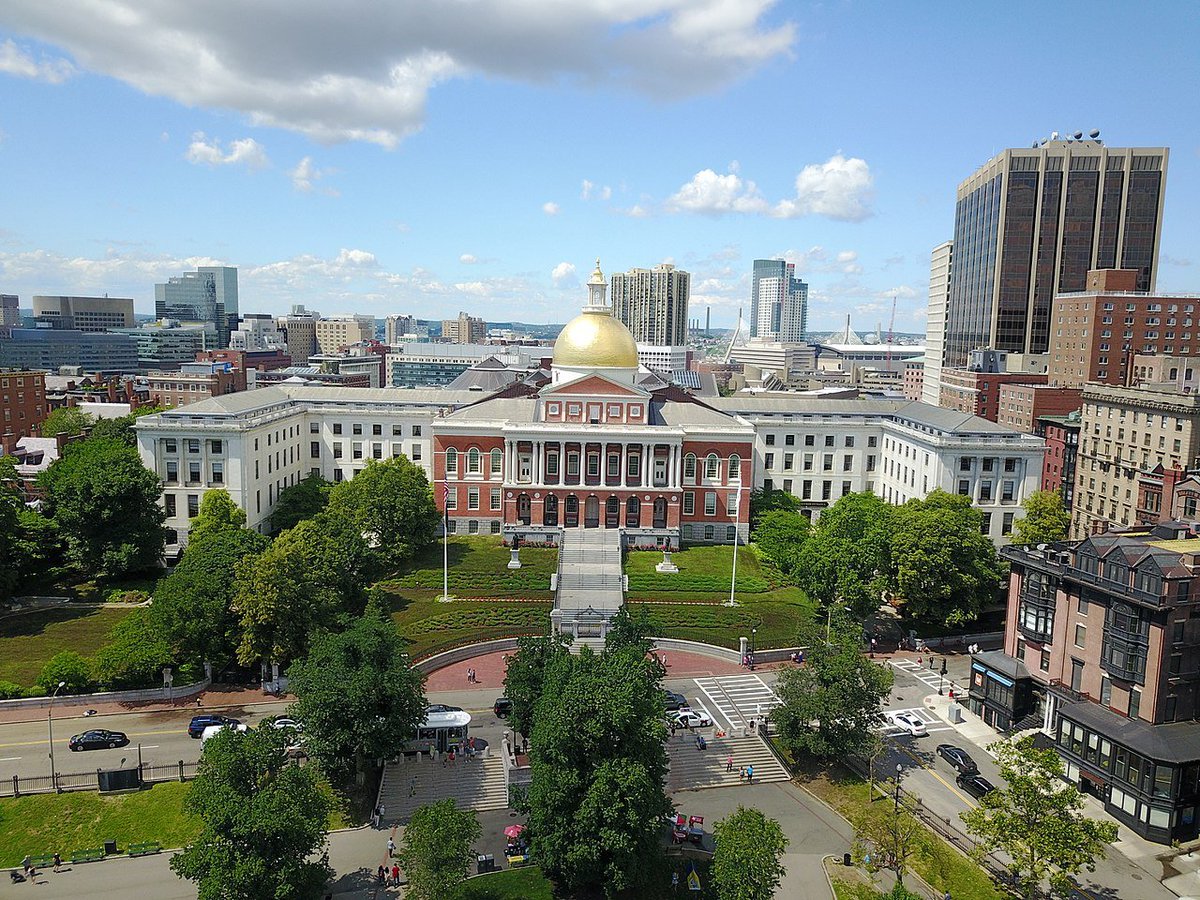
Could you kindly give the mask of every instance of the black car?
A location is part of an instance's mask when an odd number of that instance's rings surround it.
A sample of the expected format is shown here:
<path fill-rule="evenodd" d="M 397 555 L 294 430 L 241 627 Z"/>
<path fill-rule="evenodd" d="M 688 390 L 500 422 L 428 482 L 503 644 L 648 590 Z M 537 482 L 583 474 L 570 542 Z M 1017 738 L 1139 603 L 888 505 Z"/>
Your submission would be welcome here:
<path fill-rule="evenodd" d="M 499 718 L 503 718 L 507 716 L 511 713 L 513 704 L 511 699 L 504 697 L 500 697 L 495 700 L 493 707 L 494 715 Z"/>
<path fill-rule="evenodd" d="M 207 727 L 214 726 L 233 726 L 241 724 L 240 720 L 216 714 L 195 715 L 191 720 L 188 727 L 188 735 L 193 738 L 200 738 Z"/>
<path fill-rule="evenodd" d="M 100 749 L 109 749 L 129 745 L 129 738 L 125 733 L 105 730 L 91 730 L 71 737 L 69 741 L 69 750 L 74 751 L 82 751 Z"/>
<path fill-rule="evenodd" d="M 977 774 L 979 770 L 977 765 L 969 754 L 961 748 L 948 744 L 937 745 L 936 752 L 961 774 Z"/>
<path fill-rule="evenodd" d="M 978 774 L 961 774 L 955 779 L 958 786 L 975 798 L 980 799 L 995 789 L 993 784 Z"/>
<path fill-rule="evenodd" d="M 664 710 L 669 711 L 676 711 L 688 705 L 685 697 L 678 693 L 667 690 L 664 690 Z"/>

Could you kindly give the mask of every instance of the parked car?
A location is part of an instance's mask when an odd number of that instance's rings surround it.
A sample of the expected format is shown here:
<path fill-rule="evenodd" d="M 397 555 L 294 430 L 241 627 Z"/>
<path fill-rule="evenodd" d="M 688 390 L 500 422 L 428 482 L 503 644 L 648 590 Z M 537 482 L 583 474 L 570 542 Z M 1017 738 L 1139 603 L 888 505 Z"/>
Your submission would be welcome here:
<path fill-rule="evenodd" d="M 191 738 L 200 738 L 207 727 L 215 725 L 236 725 L 241 724 L 240 720 L 216 714 L 201 714 L 193 717 L 188 727 L 188 733 Z"/>
<path fill-rule="evenodd" d="M 996 789 L 990 781 L 977 774 L 960 774 L 956 779 L 957 785 L 965 791 L 977 799 L 981 799 L 988 793 Z"/>
<path fill-rule="evenodd" d="M 674 713 L 672 718 L 678 726 L 686 728 L 708 727 L 713 724 L 713 720 L 706 714 L 687 708 L 683 708 Z"/>
<path fill-rule="evenodd" d="M 948 744 L 941 744 L 936 747 L 936 752 L 961 774 L 977 774 L 979 770 L 977 765 L 969 754 L 961 748 Z"/>
<path fill-rule="evenodd" d="M 232 730 L 239 733 L 247 732 L 248 726 L 240 722 L 236 722 L 232 724 L 212 725 L 205 727 L 201 735 L 201 740 L 202 744 L 218 733 L 224 730 Z"/>
<path fill-rule="evenodd" d="M 493 710 L 495 716 L 499 718 L 507 717 L 511 713 L 513 705 L 512 700 L 506 697 L 499 697 L 494 701 Z"/>
<path fill-rule="evenodd" d="M 677 711 L 688 705 L 686 698 L 681 694 L 664 689 L 664 709 L 668 711 Z"/>
<path fill-rule="evenodd" d="M 109 749 L 129 745 L 129 739 L 126 733 L 106 730 L 91 730 L 70 737 L 68 746 L 71 751 L 83 751 L 99 749 Z"/>
<path fill-rule="evenodd" d="M 282 715 L 270 718 L 266 720 L 271 727 L 279 730 L 294 731 L 298 732 L 304 730 L 300 722 L 291 717 Z"/>
<path fill-rule="evenodd" d="M 925 723 L 911 712 L 887 712 L 884 719 L 888 724 L 898 728 L 912 736 L 916 737 L 925 736 L 928 732 Z"/>

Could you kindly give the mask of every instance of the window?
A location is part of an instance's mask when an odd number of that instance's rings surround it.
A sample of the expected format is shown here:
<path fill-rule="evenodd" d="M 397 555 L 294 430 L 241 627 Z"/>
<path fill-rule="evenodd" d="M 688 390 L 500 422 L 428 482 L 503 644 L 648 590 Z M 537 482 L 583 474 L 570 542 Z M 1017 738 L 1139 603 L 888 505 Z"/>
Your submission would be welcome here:
<path fill-rule="evenodd" d="M 717 480 L 720 476 L 720 462 L 718 457 L 715 453 L 711 453 L 706 457 L 705 470 L 705 476 L 706 480 Z"/>
<path fill-rule="evenodd" d="M 831 499 L 832 483 L 827 480 L 822 482 L 822 500 L 827 500 Z"/>
<path fill-rule="evenodd" d="M 412 425 L 412 436 L 417 437 L 421 436 L 422 432 L 422 426 L 418 425 Z"/>
<path fill-rule="evenodd" d="M 187 447 L 188 453 L 200 453 L 200 439 L 187 439 Z"/>
<path fill-rule="evenodd" d="M 739 455 L 733 453 L 728 460 L 728 481 L 732 482 L 736 482 L 740 481 L 740 470 L 741 460 Z"/>
<path fill-rule="evenodd" d="M 363 458 L 363 442 L 352 442 L 352 458 L 356 460 Z"/>
<path fill-rule="evenodd" d="M 341 423 L 334 423 L 332 427 L 333 434 L 337 435 L 341 435 L 343 432 Z"/>
<path fill-rule="evenodd" d="M 193 518 L 198 515 L 199 505 L 199 496 L 195 494 L 188 494 L 187 499 L 188 517 Z"/>
<path fill-rule="evenodd" d="M 1071 659 L 1070 687 L 1072 691 L 1079 692 L 1082 688 L 1084 665 L 1083 661 L 1075 659 Z"/>
<path fill-rule="evenodd" d="M 593 452 L 587 453 L 587 475 L 590 477 L 598 477 L 600 464 L 599 459 L 599 453 Z"/>
<path fill-rule="evenodd" d="M 842 472 L 848 472 L 853 470 L 853 454 L 844 454 L 842 464 Z"/>
<path fill-rule="evenodd" d="M 457 510 L 457 502 L 458 490 L 455 486 L 454 488 L 447 488 L 445 496 L 445 510 Z"/>
<path fill-rule="evenodd" d="M 211 482 L 215 484 L 223 484 L 223 462 L 211 462 Z"/>
<path fill-rule="evenodd" d="M 178 462 L 174 461 L 166 461 L 166 483 L 171 484 L 178 482 Z"/>
<path fill-rule="evenodd" d="M 1074 632 L 1074 645 L 1079 648 L 1085 647 L 1086 643 L 1086 626 L 1082 624 L 1076 624 Z"/>
<path fill-rule="evenodd" d="M 695 482 L 697 467 L 697 459 L 694 453 L 687 453 L 684 458 L 683 474 L 685 479 L 691 482 Z"/>
<path fill-rule="evenodd" d="M 219 454 L 223 452 L 223 440 L 212 440 L 210 443 L 210 452 L 214 454 Z"/>
<path fill-rule="evenodd" d="M 414 461 L 420 461 L 422 458 L 422 449 L 420 444 L 411 444 L 410 459 Z"/>
<path fill-rule="evenodd" d="M 727 494 L 726 514 L 732 517 L 736 517 L 738 513 L 738 505 L 737 492 Z"/>
<path fill-rule="evenodd" d="M 795 446 L 795 434 L 786 434 L 785 437 L 785 446 Z M 808 439 L 809 442 L 811 442 L 811 435 Z"/>
<path fill-rule="evenodd" d="M 382 424 L 372 424 L 372 436 L 382 436 Z"/>
<path fill-rule="evenodd" d="M 361 423 L 355 423 L 352 427 L 353 435 L 360 436 L 363 434 L 363 427 Z"/>
<path fill-rule="evenodd" d="M 188 481 L 189 484 L 199 484 L 201 476 L 200 471 L 200 462 L 189 462 Z"/>
<path fill-rule="evenodd" d="M 844 446 L 848 448 L 853 448 L 855 445 L 855 440 L 853 436 L 845 436 Z"/>
<path fill-rule="evenodd" d="M 1011 534 L 1013 525 L 1014 515 L 1013 513 L 1004 513 L 1002 521 L 1002 529 L 1001 533 L 1006 536 Z"/>
<path fill-rule="evenodd" d="M 546 475 L 558 477 L 559 473 L 559 451 L 553 450 L 548 452 L 546 459 Z"/>
<path fill-rule="evenodd" d="M 457 474 L 458 470 L 458 452 L 455 448 L 451 448 L 446 451 L 446 472 L 449 474 Z"/>
<path fill-rule="evenodd" d="M 827 453 L 823 454 L 822 467 L 822 471 L 828 472 L 833 470 L 834 456 L 835 455 Z"/>
<path fill-rule="evenodd" d="M 479 522 L 476 520 L 470 520 L 468 523 L 468 534 L 478 534 L 479 530 Z"/>
<path fill-rule="evenodd" d="M 173 453 L 177 452 L 177 443 L 175 439 L 169 438 L 163 440 L 164 446 L 164 452 Z"/>
<path fill-rule="evenodd" d="M 607 461 L 607 475 L 611 478 L 619 478 L 620 474 L 620 456 L 615 453 L 609 453 Z"/>
<path fill-rule="evenodd" d="M 468 489 L 468 510 L 474 511 L 479 509 L 480 497 L 479 489 L 476 487 L 472 487 Z"/>
<path fill-rule="evenodd" d="M 791 471 L 794 466 L 794 453 L 784 453 L 784 471 Z M 806 458 L 811 457 L 811 454 L 806 454 Z"/>
<path fill-rule="evenodd" d="M 333 455 L 334 459 L 341 459 L 343 454 L 342 443 L 340 442 L 333 442 L 332 447 Z"/>
<path fill-rule="evenodd" d="M 503 462 L 503 455 L 501 450 L 497 448 L 490 451 L 490 471 L 492 475 L 496 475 L 501 474 Z M 557 456 L 554 455 L 555 465 L 557 465 Z M 557 469 L 556 467 L 553 474 L 557 474 Z"/>
<path fill-rule="evenodd" d="M 502 493 L 500 488 L 493 488 L 490 493 L 490 509 L 493 511 L 499 511 L 502 507 Z"/>
<path fill-rule="evenodd" d="M 683 494 L 683 515 L 693 515 L 695 507 L 695 493 L 690 491 Z"/>
<path fill-rule="evenodd" d="M 1134 719 L 1138 718 L 1140 713 L 1141 692 L 1139 688 L 1134 687 L 1130 689 L 1129 699 L 1128 714 L 1129 718 Z"/>
<path fill-rule="evenodd" d="M 166 516 L 169 518 L 175 517 L 177 513 L 176 508 L 176 497 L 171 494 L 167 494 L 164 498 Z"/>
<path fill-rule="evenodd" d="M 403 425 L 399 424 L 392 424 L 392 435 L 402 437 L 403 435 Z"/>
<path fill-rule="evenodd" d="M 764 462 L 765 468 L 770 469 L 774 467 L 774 453 L 766 453 L 764 458 Z"/>
<path fill-rule="evenodd" d="M 316 459 L 320 457 L 320 441 L 312 441 L 310 444 L 310 458 Z"/>
<path fill-rule="evenodd" d="M 383 451 L 383 444 L 380 442 L 373 442 L 372 447 L 372 458 L 377 459 L 382 459 Z"/>
<path fill-rule="evenodd" d="M 833 447 L 835 443 L 835 439 L 833 435 L 826 435 L 824 439 L 824 446 L 828 448 L 829 447 Z"/>
<path fill-rule="evenodd" d="M 766 446 L 775 446 L 775 434 L 770 433 L 765 435 L 765 442 Z"/>
<path fill-rule="evenodd" d="M 567 467 L 566 471 L 568 476 L 574 477 L 578 477 L 580 473 L 580 454 L 576 451 L 567 452 Z"/>
<path fill-rule="evenodd" d="M 477 475 L 481 473 L 481 455 L 478 448 L 472 446 L 467 453 L 467 475 Z"/>
<path fill-rule="evenodd" d="M 705 502 L 704 513 L 708 516 L 713 516 L 716 514 L 717 496 L 715 492 L 705 492 Z"/>

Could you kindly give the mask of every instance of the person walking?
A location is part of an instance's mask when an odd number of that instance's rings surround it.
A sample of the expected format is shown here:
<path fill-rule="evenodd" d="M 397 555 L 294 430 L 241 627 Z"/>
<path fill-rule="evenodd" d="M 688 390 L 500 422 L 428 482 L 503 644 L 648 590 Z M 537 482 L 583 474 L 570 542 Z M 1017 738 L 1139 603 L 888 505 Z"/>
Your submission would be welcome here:
<path fill-rule="evenodd" d="M 389 859 L 393 858 L 396 847 L 394 840 L 390 835 L 387 841 L 387 850 Z"/>
<path fill-rule="evenodd" d="M 733 771 L 733 756 L 729 755 L 727 758 L 726 772 L 729 773 Z"/>
<path fill-rule="evenodd" d="M 744 783 L 746 776 L 746 767 L 742 766 L 739 770 L 739 781 Z"/>
<path fill-rule="evenodd" d="M 748 764 L 746 771 L 746 776 L 747 784 L 753 784 L 753 766 Z"/>
<path fill-rule="evenodd" d="M 28 880 L 32 869 L 32 861 L 30 855 L 26 854 L 23 859 L 22 862 L 23 873 Z"/>
<path fill-rule="evenodd" d="M 383 864 L 379 864 L 377 871 L 377 877 L 379 885 L 384 885 L 386 877 L 386 868 Z"/>
<path fill-rule="evenodd" d="M 56 851 L 53 855 L 53 872 L 59 872 L 61 867 L 62 861 L 60 853 Z"/>
<path fill-rule="evenodd" d="M 415 775 L 410 777 L 409 788 L 409 792 L 408 796 L 411 797 L 415 796 L 417 789 L 417 780 Z"/>
<path fill-rule="evenodd" d="M 398 886 L 400 882 L 399 880 L 400 874 L 399 868 L 397 864 L 393 864 L 391 871 L 392 881 L 394 886 Z"/>

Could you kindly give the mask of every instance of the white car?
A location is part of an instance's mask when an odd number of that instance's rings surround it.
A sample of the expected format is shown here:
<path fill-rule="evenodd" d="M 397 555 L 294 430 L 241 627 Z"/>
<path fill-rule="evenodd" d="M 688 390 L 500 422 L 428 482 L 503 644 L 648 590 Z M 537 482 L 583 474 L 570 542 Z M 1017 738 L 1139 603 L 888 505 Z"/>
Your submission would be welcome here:
<path fill-rule="evenodd" d="M 694 710 L 685 708 L 678 711 L 672 717 L 674 722 L 680 727 L 689 728 L 708 727 L 713 724 L 713 720 L 707 715 Z"/>
<path fill-rule="evenodd" d="M 910 712 L 886 712 L 885 721 L 890 725 L 900 729 L 910 735 L 916 737 L 924 736 L 928 734 L 927 728 L 924 722 Z"/>
<path fill-rule="evenodd" d="M 290 717 L 284 716 L 270 720 L 269 724 L 273 728 L 280 730 L 302 731 L 302 726 L 298 721 Z"/>
<path fill-rule="evenodd" d="M 231 730 L 240 733 L 248 731 L 248 726 L 242 722 L 235 725 L 212 725 L 205 727 L 201 735 L 201 742 L 202 746 L 211 737 L 223 730 Z"/>

